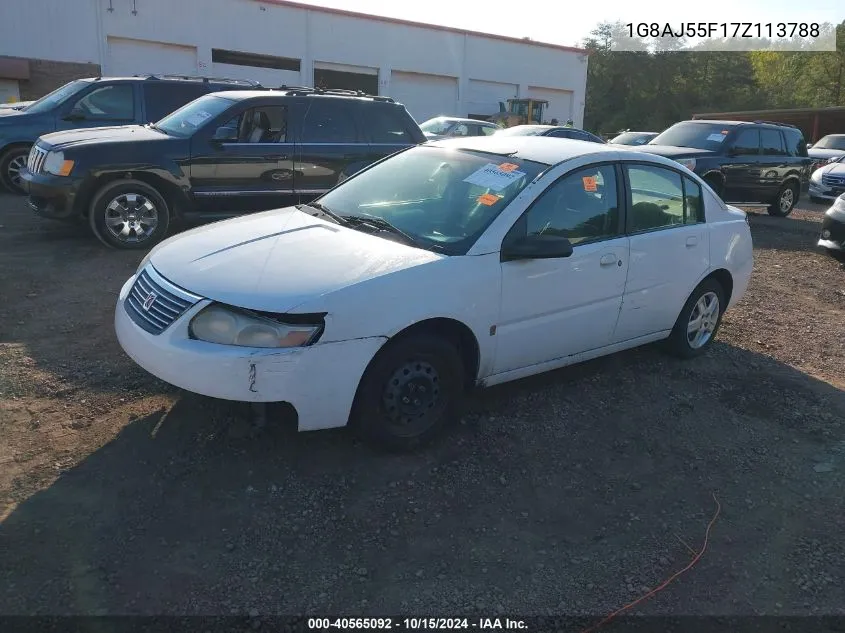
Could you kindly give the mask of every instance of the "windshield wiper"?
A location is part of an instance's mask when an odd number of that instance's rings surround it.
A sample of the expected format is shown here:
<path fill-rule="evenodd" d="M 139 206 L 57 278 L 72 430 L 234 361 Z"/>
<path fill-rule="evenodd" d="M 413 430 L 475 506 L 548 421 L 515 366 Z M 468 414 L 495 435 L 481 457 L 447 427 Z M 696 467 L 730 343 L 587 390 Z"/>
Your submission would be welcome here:
<path fill-rule="evenodd" d="M 302 209 L 302 207 L 311 207 L 338 224 L 343 225 L 347 224 L 346 220 L 326 207 L 322 203 L 316 202 L 310 202 L 310 203 L 298 205 L 297 209 Z"/>
<path fill-rule="evenodd" d="M 362 225 L 368 225 L 377 229 L 386 231 L 400 237 L 409 245 L 422 248 L 419 242 L 414 238 L 383 218 L 366 214 L 364 215 L 346 215 L 342 218 L 349 223 L 359 226 Z"/>

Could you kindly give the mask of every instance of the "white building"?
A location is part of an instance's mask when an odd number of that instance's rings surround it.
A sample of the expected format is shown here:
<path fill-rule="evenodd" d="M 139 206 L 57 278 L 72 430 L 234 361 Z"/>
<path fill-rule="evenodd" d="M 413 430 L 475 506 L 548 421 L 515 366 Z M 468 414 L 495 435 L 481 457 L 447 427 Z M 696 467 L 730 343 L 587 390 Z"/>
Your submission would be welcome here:
<path fill-rule="evenodd" d="M 169 74 L 203 75 L 253 79 L 267 86 L 300 85 L 358 89 L 389 96 L 403 103 L 419 122 L 439 114 L 482 117 L 499 111 L 499 103 L 514 97 L 533 97 L 550 101 L 544 119 L 573 120 L 576 126 L 582 126 L 587 72 L 587 54 L 580 49 L 329 9 L 280 0 L 31 0 L 16 2 L 0 1 L 0 100 L 35 98 L 75 77 L 96 75 Z"/>

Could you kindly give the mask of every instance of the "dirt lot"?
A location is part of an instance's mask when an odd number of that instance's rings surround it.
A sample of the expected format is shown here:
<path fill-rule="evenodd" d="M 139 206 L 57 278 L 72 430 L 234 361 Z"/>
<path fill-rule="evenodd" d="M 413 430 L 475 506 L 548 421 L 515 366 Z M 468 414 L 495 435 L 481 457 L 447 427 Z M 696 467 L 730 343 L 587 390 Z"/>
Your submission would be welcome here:
<path fill-rule="evenodd" d="M 475 397 L 464 420 L 437 445 L 415 456 L 384 456 L 352 441 L 345 431 L 298 434 L 280 423 L 252 436 L 242 406 L 182 394 L 150 377 L 122 355 L 112 331 L 112 308 L 119 288 L 142 256 L 108 251 L 84 231 L 36 220 L 18 197 L 0 198 L 0 568 L 0 613 L 317 613 L 445 615 L 477 610 L 487 614 L 606 614 L 688 564 L 719 501 L 721 508 L 707 550 L 695 568 L 638 608 L 637 613 L 708 614 L 845 613 L 845 500 L 845 374 L 845 273 L 833 260 L 814 251 L 819 210 L 797 211 L 788 219 L 752 217 L 757 265 L 748 296 L 726 319 L 718 341 L 708 356 L 685 364 L 648 347 L 484 392 Z"/>

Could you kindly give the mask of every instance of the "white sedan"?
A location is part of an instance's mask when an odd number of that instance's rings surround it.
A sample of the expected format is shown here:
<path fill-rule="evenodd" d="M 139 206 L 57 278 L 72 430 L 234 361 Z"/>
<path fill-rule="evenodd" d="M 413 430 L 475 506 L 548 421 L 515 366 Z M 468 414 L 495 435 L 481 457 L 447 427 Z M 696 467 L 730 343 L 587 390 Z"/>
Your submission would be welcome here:
<path fill-rule="evenodd" d="M 701 179 L 674 161 L 658 156 L 599 144 L 542 137 L 489 137 L 435 141 L 402 151 L 356 174 L 311 204 L 254 214 L 205 226 L 174 236 L 153 249 L 121 290 L 115 314 L 115 328 L 123 349 L 142 367 L 163 380 L 198 394 L 238 401 L 290 403 L 296 409 L 300 431 L 352 425 L 370 439 L 392 447 L 409 448 L 427 440 L 456 415 L 464 393 L 472 387 L 494 385 L 663 339 L 669 350 L 686 359 L 704 352 L 714 339 L 724 311 L 743 297 L 753 268 L 752 241 L 745 213 L 724 204 Z"/>

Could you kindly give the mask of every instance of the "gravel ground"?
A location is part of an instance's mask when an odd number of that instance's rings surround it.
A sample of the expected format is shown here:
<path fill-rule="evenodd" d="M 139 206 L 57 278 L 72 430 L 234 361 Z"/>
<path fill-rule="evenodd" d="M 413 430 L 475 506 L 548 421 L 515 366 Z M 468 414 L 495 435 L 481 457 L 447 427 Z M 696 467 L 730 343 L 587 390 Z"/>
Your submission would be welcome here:
<path fill-rule="evenodd" d="M 688 564 L 719 502 L 721 509 L 702 560 L 678 581 L 635 609 L 638 614 L 845 614 L 845 513 L 844 272 L 833 260 L 815 251 L 820 210 L 797 211 L 788 219 L 752 216 L 757 265 L 747 298 L 726 317 L 716 346 L 702 359 L 681 363 L 650 346 L 482 392 L 473 398 L 465 418 L 434 447 L 415 455 L 385 456 L 357 443 L 344 431 L 298 434 L 281 422 L 252 435 L 242 406 L 177 392 L 147 375 L 123 355 L 112 332 L 112 308 L 119 288 L 142 256 L 108 251 L 83 230 L 36 220 L 19 198 L 0 195 L 0 613 L 15 614 L 380 614 L 607 614 Z"/>

